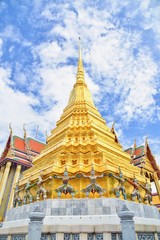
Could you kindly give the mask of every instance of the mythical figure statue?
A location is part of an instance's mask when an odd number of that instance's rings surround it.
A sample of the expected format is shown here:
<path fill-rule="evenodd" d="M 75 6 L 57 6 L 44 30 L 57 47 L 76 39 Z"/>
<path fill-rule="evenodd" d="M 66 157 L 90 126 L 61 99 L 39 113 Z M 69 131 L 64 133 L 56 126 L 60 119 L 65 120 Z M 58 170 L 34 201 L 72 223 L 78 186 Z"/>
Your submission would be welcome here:
<path fill-rule="evenodd" d="M 65 167 L 65 170 L 63 176 L 59 176 L 55 175 L 54 178 L 62 179 L 62 183 L 64 183 L 58 188 L 54 190 L 57 192 L 59 198 L 60 198 L 62 193 L 66 194 L 65 195 L 69 193 L 70 195 L 71 193 L 72 197 L 74 197 L 76 193 L 76 190 L 70 185 L 68 183 L 70 179 L 74 179 L 76 176 L 69 177 L 68 174 L 67 167 Z"/>
<path fill-rule="evenodd" d="M 137 200 L 141 203 L 142 202 L 142 198 L 140 194 L 139 189 L 140 185 L 138 181 L 135 177 L 134 175 L 134 177 L 131 181 L 130 179 L 126 179 L 134 188 L 134 189 L 131 194 L 131 197 L 132 201 L 135 201 L 136 196 L 137 198 Z"/>
<path fill-rule="evenodd" d="M 22 202 L 22 200 L 20 196 L 19 197 L 19 193 L 23 188 L 20 189 L 19 186 L 19 182 L 17 182 L 14 193 L 13 202 L 13 207 L 16 207 L 18 203 L 18 206 L 20 206 Z"/>
<path fill-rule="evenodd" d="M 82 189 L 82 193 L 83 191 L 86 195 L 87 198 L 92 191 L 93 195 L 96 191 L 101 197 L 106 190 L 101 187 L 101 186 L 96 183 L 97 178 L 101 178 L 107 175 L 105 174 L 103 174 L 99 176 L 96 176 L 95 173 L 93 166 L 92 165 L 91 174 L 90 176 L 85 176 L 87 175 L 82 174 L 83 177 L 91 179 L 90 180 L 90 184 L 84 189 Z"/>
<path fill-rule="evenodd" d="M 36 185 L 38 183 L 36 182 L 32 184 L 31 185 L 31 181 L 29 178 L 23 189 L 25 190 L 25 194 L 23 198 L 23 202 L 25 205 L 26 203 L 27 205 L 28 199 L 31 204 L 33 200 L 33 195 L 31 194 L 30 189 Z"/>
<path fill-rule="evenodd" d="M 151 185 L 147 182 L 147 178 L 146 181 L 146 182 L 145 186 L 141 185 L 140 185 L 145 191 L 144 202 L 147 203 L 152 204 L 152 190 Z"/>
<path fill-rule="evenodd" d="M 118 184 L 116 188 L 113 189 L 117 198 L 121 197 L 120 196 L 120 192 L 121 192 L 125 200 L 127 198 L 126 196 L 126 192 L 124 184 L 126 180 L 123 176 L 123 174 L 119 166 L 119 176 L 115 175 L 111 173 L 108 175 L 111 177 L 113 177 L 118 180 Z"/>
<path fill-rule="evenodd" d="M 38 201 L 40 199 L 40 195 L 42 195 L 44 200 L 47 198 L 47 190 L 43 187 L 43 183 L 47 181 L 52 179 L 52 176 L 49 177 L 43 180 L 42 177 L 42 170 L 38 178 L 38 181 L 36 183 L 38 188 L 37 191 L 37 195 L 36 200 Z"/>

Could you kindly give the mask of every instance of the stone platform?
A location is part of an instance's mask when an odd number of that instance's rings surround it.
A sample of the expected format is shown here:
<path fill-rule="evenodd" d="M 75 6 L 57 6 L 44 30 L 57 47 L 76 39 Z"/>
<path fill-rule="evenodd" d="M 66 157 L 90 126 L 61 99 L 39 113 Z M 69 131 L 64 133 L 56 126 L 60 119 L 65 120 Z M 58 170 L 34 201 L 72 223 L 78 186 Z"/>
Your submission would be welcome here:
<path fill-rule="evenodd" d="M 134 212 L 134 216 L 135 226 L 136 232 L 145 232 L 160 233 L 160 217 L 158 209 L 156 207 L 137 203 L 129 201 L 125 201 L 118 199 L 112 198 L 108 198 L 90 199 L 84 198 L 86 199 L 50 199 L 43 201 L 21 206 L 12 209 L 7 212 L 7 216 L 2 228 L 0 228 L 0 235 L 5 234 L 27 234 L 28 231 L 29 215 L 32 211 L 33 212 L 37 205 L 40 207 L 45 214 L 45 217 L 43 223 L 43 233 L 51 234 L 54 233 L 107 233 L 121 233 L 120 220 L 117 214 L 121 209 L 124 201 L 130 211 Z"/>

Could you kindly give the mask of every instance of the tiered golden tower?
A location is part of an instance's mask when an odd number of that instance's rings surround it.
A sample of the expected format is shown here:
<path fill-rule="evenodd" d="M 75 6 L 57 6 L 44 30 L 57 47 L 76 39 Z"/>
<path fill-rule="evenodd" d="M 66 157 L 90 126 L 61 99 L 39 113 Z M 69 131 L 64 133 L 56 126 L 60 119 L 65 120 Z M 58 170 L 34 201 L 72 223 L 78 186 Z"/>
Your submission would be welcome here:
<path fill-rule="evenodd" d="M 140 202 L 151 202 L 151 195 L 150 182 L 146 180 L 140 169 L 130 164 L 131 158 L 129 154 L 122 149 L 115 132 L 114 126 L 110 129 L 95 106 L 90 92 L 85 81 L 83 64 L 82 60 L 81 47 L 80 48 L 76 81 L 70 94 L 69 101 L 60 118 L 55 128 L 51 131 L 51 135 L 47 139 L 47 145 L 37 157 L 33 161 L 33 167 L 24 172 L 23 178 L 19 181 L 17 191 L 15 194 L 15 201 L 25 203 L 48 198 L 80 198 L 117 197 Z"/>

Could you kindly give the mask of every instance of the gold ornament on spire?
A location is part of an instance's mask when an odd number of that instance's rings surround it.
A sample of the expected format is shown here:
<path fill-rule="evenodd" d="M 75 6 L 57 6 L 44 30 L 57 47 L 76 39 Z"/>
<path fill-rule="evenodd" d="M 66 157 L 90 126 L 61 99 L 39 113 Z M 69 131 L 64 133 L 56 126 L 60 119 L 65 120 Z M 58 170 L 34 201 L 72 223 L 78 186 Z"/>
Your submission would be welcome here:
<path fill-rule="evenodd" d="M 84 75 L 84 71 L 82 57 L 81 45 L 79 42 L 79 55 L 77 71 L 76 79 L 76 83 L 75 83 L 73 88 L 70 94 L 70 95 L 67 107 L 64 110 L 64 117 L 65 115 L 65 110 L 67 110 L 71 106 L 76 103 L 77 105 L 77 103 L 81 104 L 83 102 L 87 103 L 88 106 L 92 106 L 92 111 L 96 112 L 94 113 L 99 116 L 100 116 L 100 114 L 94 104 L 90 90 L 89 90 L 85 81 Z M 94 107 L 94 110 L 93 109 Z"/>
<path fill-rule="evenodd" d="M 84 69 L 83 65 L 82 56 L 81 44 L 80 37 L 79 38 L 79 58 L 78 62 L 77 77 L 77 83 L 81 82 L 85 83 L 84 74 Z"/>

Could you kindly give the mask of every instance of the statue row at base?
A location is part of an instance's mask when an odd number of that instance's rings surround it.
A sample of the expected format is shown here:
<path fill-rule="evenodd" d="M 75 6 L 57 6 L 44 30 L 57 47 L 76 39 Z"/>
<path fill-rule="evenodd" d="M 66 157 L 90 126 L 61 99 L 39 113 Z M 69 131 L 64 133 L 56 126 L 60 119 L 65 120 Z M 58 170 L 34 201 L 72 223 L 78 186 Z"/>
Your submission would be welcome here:
<path fill-rule="evenodd" d="M 66 167 L 63 176 L 59 176 L 55 175 L 49 177 L 45 179 L 42 179 L 42 171 L 41 173 L 36 182 L 35 182 L 31 184 L 30 178 L 24 187 L 20 189 L 19 187 L 19 183 L 17 183 L 14 194 L 13 205 L 14 207 L 19 206 L 23 204 L 31 203 L 35 200 L 39 201 L 41 195 L 45 201 L 46 197 L 47 199 L 47 195 L 48 191 L 44 188 L 43 183 L 50 180 L 54 178 L 57 179 L 62 179 L 62 185 L 58 188 L 54 190 L 57 194 L 57 197 L 60 198 L 62 193 L 66 195 L 66 194 L 70 194 L 73 197 L 79 192 L 76 190 L 70 185 L 68 183 L 70 179 L 78 178 L 82 178 L 82 177 L 91 179 L 90 180 L 90 184 L 86 186 L 87 187 L 81 190 L 87 197 L 88 197 L 90 193 L 95 194 L 93 193 L 98 193 L 101 198 L 106 191 L 106 190 L 102 188 L 99 184 L 96 183 L 97 178 L 102 178 L 106 176 L 111 177 L 117 180 L 118 181 L 118 185 L 114 188 L 111 190 L 115 195 L 118 199 L 120 196 L 120 194 L 122 194 L 124 199 L 127 199 L 125 184 L 126 181 L 134 187 L 134 189 L 130 195 L 131 201 L 135 201 L 137 197 L 137 200 L 141 203 L 143 200 L 145 204 L 146 203 L 152 204 L 152 190 L 150 184 L 148 184 L 147 179 L 145 185 L 140 184 L 134 175 L 133 179 L 128 179 L 123 177 L 123 173 L 119 167 L 119 175 L 115 175 L 111 173 L 108 174 L 104 173 L 100 176 L 96 176 L 95 173 L 94 168 L 92 167 L 90 176 L 86 176 L 85 174 L 80 173 L 74 176 L 69 177 L 68 172 Z M 35 198 L 30 191 L 30 189 L 34 187 L 35 185 L 37 188 L 37 193 Z M 141 188 L 145 189 L 145 193 L 144 197 L 142 197 L 139 190 Z M 23 189 L 25 192 L 25 194 L 22 199 L 19 194 Z"/>

